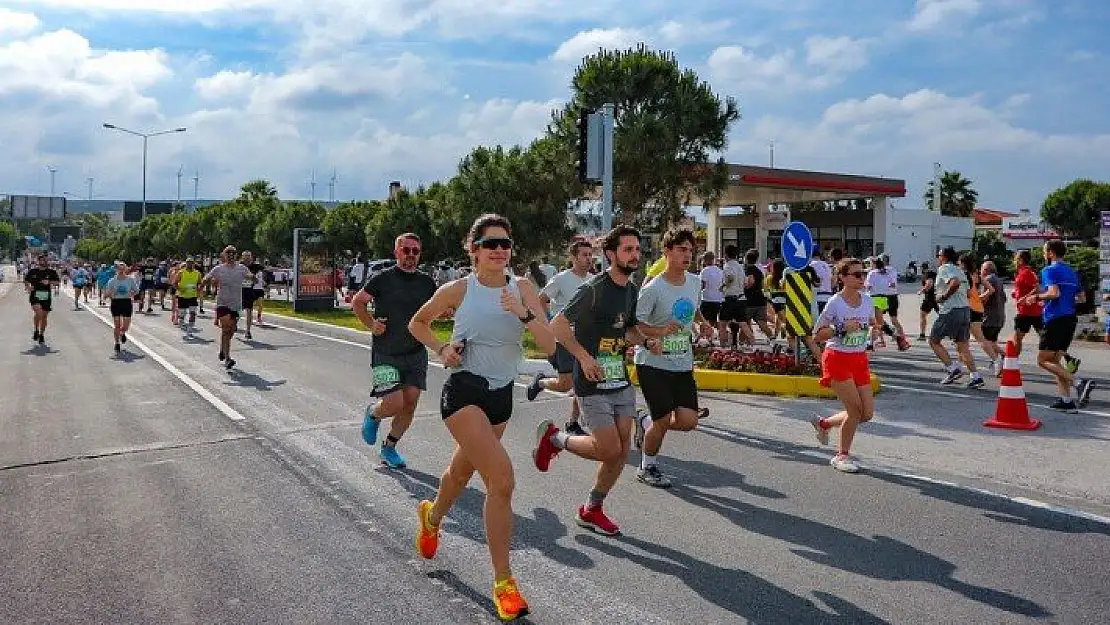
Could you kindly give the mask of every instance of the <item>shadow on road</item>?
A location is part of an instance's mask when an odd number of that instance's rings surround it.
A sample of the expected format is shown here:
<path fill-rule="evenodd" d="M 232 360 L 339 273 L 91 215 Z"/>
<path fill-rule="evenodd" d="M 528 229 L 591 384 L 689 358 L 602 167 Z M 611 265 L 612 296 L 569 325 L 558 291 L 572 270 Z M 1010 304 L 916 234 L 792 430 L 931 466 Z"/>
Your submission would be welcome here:
<path fill-rule="evenodd" d="M 233 381 L 225 382 L 225 385 L 254 388 L 260 391 L 271 391 L 276 387 L 285 385 L 288 381 L 284 379 L 269 381 L 255 374 L 248 373 L 241 370 L 233 369 L 227 372 Z"/>
<path fill-rule="evenodd" d="M 584 552 L 556 543 L 561 539 L 568 536 L 568 528 L 553 511 L 543 508 L 533 508 L 534 518 L 528 518 L 514 511 L 514 526 L 513 539 L 517 549 L 534 548 L 548 558 L 566 566 L 579 569 L 595 567 L 595 561 Z M 485 530 L 482 522 L 485 497 L 484 492 L 468 486 L 455 503 L 454 509 L 464 511 L 473 518 L 477 519 L 478 523 L 463 523 L 451 518 L 453 513 L 448 513 L 441 527 L 446 531 L 462 536 L 482 545 L 486 544 Z M 440 478 L 422 472 L 410 469 L 399 471 L 383 469 L 380 472 L 393 478 L 412 494 L 414 500 L 434 499 Z"/>
<path fill-rule="evenodd" d="M 54 349 L 48 345 L 40 345 L 36 344 L 35 346 L 21 352 L 22 355 L 29 356 L 44 356 L 61 353 L 59 350 Z"/>
<path fill-rule="evenodd" d="M 696 487 L 712 489 L 721 488 L 735 488 L 750 495 L 770 499 L 786 499 L 787 495 L 771 488 L 747 483 L 745 475 L 731 469 L 697 460 L 692 460 L 675 457 L 665 457 L 660 464 L 666 473 L 675 479 L 676 487 Z M 639 454 L 630 454 L 627 463 L 634 470 L 640 469 Z"/>
<path fill-rule="evenodd" d="M 427 577 L 439 581 L 457 593 L 489 612 L 492 617 L 497 618 L 497 610 L 488 592 L 481 592 L 473 588 L 464 582 L 453 573 L 445 570 L 437 570 L 427 573 Z M 525 617 L 511 622 L 523 625 L 534 622 Z"/>
<path fill-rule="evenodd" d="M 187 344 L 211 344 L 216 341 L 213 339 L 207 339 L 195 334 L 185 333 L 182 337 L 183 342 Z"/>
<path fill-rule="evenodd" d="M 144 360 L 147 356 L 135 353 L 125 350 L 120 350 L 122 351 L 109 357 L 110 360 L 121 362 L 128 363 Z"/>

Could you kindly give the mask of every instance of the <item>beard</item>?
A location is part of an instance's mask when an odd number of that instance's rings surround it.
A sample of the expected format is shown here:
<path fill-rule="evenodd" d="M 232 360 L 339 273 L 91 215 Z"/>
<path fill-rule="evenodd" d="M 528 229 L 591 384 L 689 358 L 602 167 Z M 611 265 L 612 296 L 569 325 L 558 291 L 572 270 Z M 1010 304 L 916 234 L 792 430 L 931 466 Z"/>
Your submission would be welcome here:
<path fill-rule="evenodd" d="M 624 264 L 618 262 L 614 262 L 613 265 L 616 269 L 624 275 L 629 276 L 636 271 L 639 265 L 638 261 L 628 263 Z"/>

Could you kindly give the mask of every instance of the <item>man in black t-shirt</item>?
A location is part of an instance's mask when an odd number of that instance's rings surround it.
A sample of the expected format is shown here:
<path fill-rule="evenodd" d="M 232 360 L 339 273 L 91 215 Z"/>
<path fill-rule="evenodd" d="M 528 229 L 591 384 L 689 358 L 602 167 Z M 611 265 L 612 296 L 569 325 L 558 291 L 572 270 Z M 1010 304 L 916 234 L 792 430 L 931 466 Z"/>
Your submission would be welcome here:
<path fill-rule="evenodd" d="M 636 308 L 638 291 L 629 279 L 640 263 L 640 236 L 638 231 L 628 226 L 617 226 L 605 236 L 602 248 L 609 262 L 609 270 L 587 279 L 567 305 L 552 321 L 552 329 L 560 343 L 575 357 L 574 388 L 581 414 L 579 421 L 591 435 L 574 437 L 560 430 L 549 420 L 539 424 L 537 445 L 532 454 L 538 470 L 546 472 L 555 456 L 565 449 L 577 455 L 600 463 L 587 503 L 578 509 L 576 521 L 579 526 L 610 536 L 620 534 L 619 526 L 605 515 L 602 507 L 604 499 L 622 473 L 630 444 L 630 429 L 636 413 L 636 393 L 629 380 L 625 354 L 629 344 L 643 344 L 656 353 L 661 353 L 661 339 L 645 339 L 637 328 Z"/>
<path fill-rule="evenodd" d="M 47 325 L 47 319 L 52 307 L 52 300 L 54 289 L 60 285 L 61 280 L 57 271 L 49 267 L 48 259 L 45 253 L 37 258 L 37 266 L 27 271 L 24 276 L 25 289 L 29 294 L 30 304 L 33 311 L 33 320 L 34 330 L 32 340 L 37 341 L 40 345 L 45 343 L 44 335 Z"/>
<path fill-rule="evenodd" d="M 155 296 L 157 265 L 152 257 L 148 257 L 140 268 L 140 295 L 139 306 L 141 311 L 145 303 L 147 313 L 153 313 L 153 304 Z"/>
<path fill-rule="evenodd" d="M 372 395 L 378 399 L 377 403 L 368 405 L 365 411 L 362 432 L 363 440 L 370 445 L 376 444 L 380 423 L 383 419 L 392 418 L 391 432 L 382 443 L 380 454 L 383 463 L 392 468 L 400 468 L 406 465 L 405 459 L 396 449 L 396 444 L 411 425 L 421 392 L 426 389 L 428 361 L 427 349 L 408 331 L 408 325 L 414 315 L 436 292 L 436 284 L 432 277 L 417 270 L 421 251 L 421 240 L 416 234 L 406 233 L 397 237 L 395 244 L 396 265 L 371 277 L 352 300 L 352 308 L 358 318 L 373 334 L 371 355 Z M 367 308 L 371 301 L 375 304 L 373 314 Z"/>
<path fill-rule="evenodd" d="M 748 319 L 757 323 L 769 341 L 773 341 L 775 336 L 768 322 L 767 311 L 767 300 L 764 290 L 764 273 L 758 265 L 759 255 L 758 250 L 752 249 L 745 254 L 745 265 L 744 270 L 745 274 L 744 293 L 746 302 Z"/>

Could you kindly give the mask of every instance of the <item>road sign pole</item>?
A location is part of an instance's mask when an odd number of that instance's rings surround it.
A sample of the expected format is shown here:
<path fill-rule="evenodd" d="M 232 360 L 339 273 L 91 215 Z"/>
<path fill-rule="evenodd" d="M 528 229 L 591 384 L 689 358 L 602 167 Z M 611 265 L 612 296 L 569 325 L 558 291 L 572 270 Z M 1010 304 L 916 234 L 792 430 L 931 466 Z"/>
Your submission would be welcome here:
<path fill-rule="evenodd" d="M 602 230 L 605 234 L 612 228 L 613 214 L 613 170 L 614 144 L 613 140 L 615 119 L 615 105 L 607 104 L 602 107 L 603 127 L 603 151 L 604 165 L 602 179 Z"/>

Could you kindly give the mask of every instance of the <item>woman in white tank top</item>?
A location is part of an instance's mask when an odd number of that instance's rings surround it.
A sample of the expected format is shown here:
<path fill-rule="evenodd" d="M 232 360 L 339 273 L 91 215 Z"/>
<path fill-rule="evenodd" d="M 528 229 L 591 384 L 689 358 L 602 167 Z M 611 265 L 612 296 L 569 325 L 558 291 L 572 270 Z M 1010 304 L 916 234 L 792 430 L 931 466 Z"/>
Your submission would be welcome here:
<path fill-rule="evenodd" d="M 493 601 L 503 621 L 528 614 L 528 608 L 511 573 L 509 560 L 513 518 L 511 503 L 514 482 L 512 462 L 500 441 L 511 415 L 513 388 L 522 354 L 521 336 L 525 327 L 532 332 L 537 346 L 549 355 L 555 351 L 555 339 L 550 330 L 535 286 L 528 279 L 512 277 L 505 272 L 512 258 L 511 226 L 506 218 L 488 213 L 478 218 L 469 231 L 466 247 L 473 260 L 474 273 L 445 285 L 416 313 L 408 326 L 413 336 L 438 354 L 452 373 L 444 385 L 441 406 L 442 417 L 457 445 L 434 502 L 423 500 L 418 506 L 419 527 L 416 539 L 417 552 L 426 559 L 433 558 L 438 547 L 440 523 L 477 470 L 486 488 L 485 519 L 487 538 L 494 574 Z M 451 343 L 440 343 L 431 327 L 432 321 L 454 311 L 455 325 Z"/>

